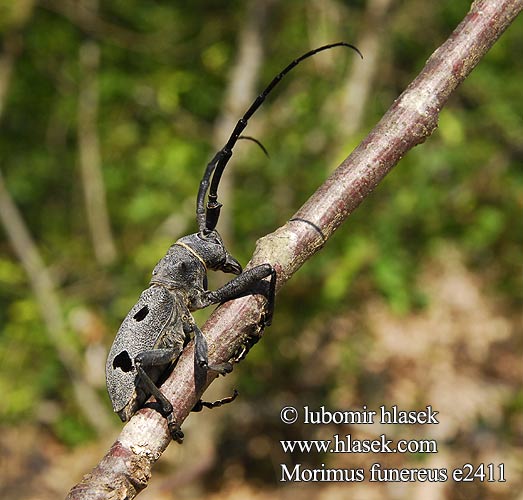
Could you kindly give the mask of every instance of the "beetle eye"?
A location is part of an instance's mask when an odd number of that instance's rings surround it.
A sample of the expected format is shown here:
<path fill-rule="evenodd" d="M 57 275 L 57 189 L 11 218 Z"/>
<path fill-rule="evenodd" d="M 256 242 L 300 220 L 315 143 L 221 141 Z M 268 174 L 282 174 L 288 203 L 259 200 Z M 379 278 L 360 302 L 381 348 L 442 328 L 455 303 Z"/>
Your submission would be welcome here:
<path fill-rule="evenodd" d="M 113 363 L 113 367 L 114 369 L 119 368 L 124 372 L 128 372 L 132 370 L 132 361 L 127 351 L 124 350 L 114 358 Z"/>
<path fill-rule="evenodd" d="M 198 236 L 206 242 L 210 242 L 215 244 L 219 244 L 220 242 L 219 237 L 216 232 L 217 231 L 212 231 L 208 233 L 203 235 L 198 234 Z"/>
<path fill-rule="evenodd" d="M 146 305 L 140 309 L 133 317 L 135 320 L 139 322 L 143 320 L 148 315 L 149 311 L 149 309 L 147 305 Z"/>

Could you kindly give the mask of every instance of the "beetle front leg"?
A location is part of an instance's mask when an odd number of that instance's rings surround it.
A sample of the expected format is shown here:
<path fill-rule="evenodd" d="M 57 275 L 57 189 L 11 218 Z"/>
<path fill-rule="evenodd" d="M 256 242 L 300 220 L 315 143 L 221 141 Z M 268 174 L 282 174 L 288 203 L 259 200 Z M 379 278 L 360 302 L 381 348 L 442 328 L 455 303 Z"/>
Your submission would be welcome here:
<path fill-rule="evenodd" d="M 166 365 L 179 356 L 182 349 L 177 347 L 172 349 L 158 349 L 142 352 L 135 357 L 135 364 L 140 380 L 149 392 L 153 395 L 160 406 L 161 414 L 166 418 L 169 431 L 173 439 L 179 443 L 183 442 L 184 435 L 174 416 L 172 404 L 170 402 L 151 379 L 144 368 L 149 367 Z"/>
<path fill-rule="evenodd" d="M 214 291 L 207 291 L 197 297 L 192 305 L 196 309 L 200 309 L 210 305 L 220 303 L 246 295 L 254 293 L 254 289 L 256 285 L 260 284 L 263 279 L 270 276 L 269 288 L 266 294 L 267 300 L 266 311 L 264 321 L 264 326 L 269 326 L 271 323 L 274 309 L 276 281 L 276 272 L 270 264 L 262 264 L 245 271 L 221 287 Z"/>

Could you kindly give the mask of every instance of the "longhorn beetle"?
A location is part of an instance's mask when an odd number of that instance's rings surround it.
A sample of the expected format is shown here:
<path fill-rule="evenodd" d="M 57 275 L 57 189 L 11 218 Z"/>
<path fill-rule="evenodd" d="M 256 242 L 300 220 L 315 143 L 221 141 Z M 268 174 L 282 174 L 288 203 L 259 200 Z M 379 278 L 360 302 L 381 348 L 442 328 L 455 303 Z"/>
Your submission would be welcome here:
<path fill-rule="evenodd" d="M 197 194 L 196 213 L 198 232 L 181 238 L 174 243 L 153 270 L 150 285 L 141 295 L 138 301 L 127 315 L 119 329 L 107 359 L 106 368 L 106 380 L 109 394 L 114 410 L 124 422 L 142 407 L 151 394 L 156 399 L 161 413 L 167 420 L 169 431 L 173 439 L 182 442 L 183 434 L 173 415 L 173 408 L 158 386 L 177 360 L 187 342 L 193 337 L 195 341 L 195 366 L 202 370 L 213 370 L 223 375 L 232 371 L 232 364 L 228 362 L 214 365 L 208 363 L 206 339 L 189 312 L 214 304 L 218 304 L 247 294 L 258 293 L 256 285 L 260 285 L 265 278 L 271 278 L 264 292 L 267 299 L 262 327 L 270 325 L 273 316 L 276 278 L 276 272 L 270 264 L 262 264 L 244 271 L 238 261 L 228 253 L 216 228 L 222 204 L 218 202 L 217 191 L 222 174 L 232 154 L 234 146 L 239 139 L 247 137 L 241 135 L 251 117 L 282 78 L 303 60 L 319 52 L 338 46 L 350 47 L 363 57 L 357 48 L 345 42 L 338 42 L 311 50 L 293 61 L 280 72 L 254 101 L 236 125 L 225 146 L 217 152 L 205 169 Z M 213 292 L 207 289 L 207 269 L 238 275 L 233 279 Z M 200 401 L 194 409 L 198 410 L 205 406 L 211 408 L 232 401 L 236 396 L 236 391 L 233 396 L 211 403 Z"/>

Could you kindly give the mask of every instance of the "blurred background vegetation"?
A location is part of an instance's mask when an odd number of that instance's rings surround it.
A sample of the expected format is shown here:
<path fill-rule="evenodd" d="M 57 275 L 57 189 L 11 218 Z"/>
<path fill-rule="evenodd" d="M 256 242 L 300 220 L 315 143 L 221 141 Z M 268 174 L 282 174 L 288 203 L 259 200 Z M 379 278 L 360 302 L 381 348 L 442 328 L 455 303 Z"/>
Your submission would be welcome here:
<path fill-rule="evenodd" d="M 0 210 L 2 226 L 0 244 L 0 497 L 5 498 L 57 498 L 95 465 L 121 428 L 105 392 L 104 357 L 121 321 L 147 284 L 151 270 L 175 239 L 195 230 L 195 196 L 203 169 L 255 95 L 289 60 L 314 47 L 341 39 L 358 45 L 366 58 L 362 61 L 350 51 L 336 48 L 302 64 L 280 85 L 246 129 L 269 149 L 269 161 L 253 143 L 240 141 L 220 192 L 225 204 L 219 228 L 233 254 L 245 265 L 257 239 L 285 222 L 372 127 L 467 13 L 470 1 L 356 0 L 185 2 L 123 0 L 0 0 Z M 186 443 L 168 448 L 142 498 L 185 498 L 288 497 L 298 488 L 306 498 L 421 498 L 516 498 L 523 485 L 523 343 L 522 339 L 523 151 L 523 30 L 520 18 L 502 37 L 443 110 L 437 132 L 409 154 L 317 255 L 279 293 L 273 325 L 234 373 L 212 388 L 220 398 L 237 386 L 242 397 L 228 408 L 191 416 L 185 424 Z M 438 438 L 440 453 L 427 457 L 285 456 L 279 445 L 279 439 L 327 438 L 338 432 L 370 437 L 381 434 L 374 429 L 285 426 L 279 422 L 279 411 L 284 404 L 345 409 L 396 404 L 408 410 L 430 405 L 440 412 L 440 425 L 436 429 L 388 428 L 390 438 Z M 279 485 L 279 463 L 355 467 L 378 461 L 396 467 L 454 467 L 466 462 L 506 462 L 509 483 L 439 484 Z M 201 325 L 209 311 L 195 314 Z"/>

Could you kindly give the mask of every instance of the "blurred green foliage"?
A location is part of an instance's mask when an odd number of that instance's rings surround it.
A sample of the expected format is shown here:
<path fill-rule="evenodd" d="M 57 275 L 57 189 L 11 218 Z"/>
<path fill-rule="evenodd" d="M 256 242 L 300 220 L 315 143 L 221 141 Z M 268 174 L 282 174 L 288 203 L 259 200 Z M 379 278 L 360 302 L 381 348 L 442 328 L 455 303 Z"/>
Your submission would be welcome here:
<path fill-rule="evenodd" d="M 189 3 L 122 1 L 100 2 L 100 16 L 108 24 L 94 36 L 101 46 L 99 132 L 108 209 L 118 251 L 118 260 L 108 268 L 99 265 L 94 257 L 86 220 L 78 162 L 77 102 L 79 78 L 78 51 L 88 35 L 74 22 L 57 12 L 37 5 L 22 32 L 23 49 L 16 61 L 1 123 L 0 146 L 1 167 L 9 190 L 58 285 L 65 319 L 79 306 L 86 307 L 105 325 L 101 339 L 82 336 L 68 324 L 84 350 L 97 341 L 108 347 L 122 319 L 148 281 L 150 271 L 174 239 L 195 229 L 194 204 L 201 173 L 212 154 L 212 124 L 222 109 L 223 95 L 237 51 L 238 34 L 245 22 L 246 3 L 201 1 Z M 451 239 L 465 254 L 471 266 L 488 269 L 499 291 L 516 306 L 523 302 L 521 251 L 523 243 L 523 172 L 520 167 L 523 154 L 523 102 L 521 98 L 523 35 L 520 21 L 503 36 L 450 101 L 433 136 L 407 156 L 313 260 L 307 263 L 279 296 L 274 326 L 245 362 L 238 387 L 251 397 L 264 398 L 279 383 L 289 392 L 300 386 L 299 331 L 364 302 L 371 295 L 383 295 L 397 314 L 405 314 L 426 304 L 415 283 L 416 271 L 439 242 Z M 442 43 L 466 13 L 470 2 L 449 0 L 423 3 L 412 0 L 395 4 L 383 33 L 382 56 L 364 119 L 356 138 L 342 136 L 340 129 L 335 109 L 352 64 L 367 64 L 339 49 L 317 64 L 309 60 L 290 75 L 253 119 L 259 121 L 257 136 L 271 153 L 269 161 L 249 142 L 238 143 L 242 160 L 234 166 L 234 191 L 223 209 L 232 215 L 232 234 L 227 244 L 240 261 L 246 264 L 256 239 L 288 219 L 377 120 L 423 66 L 430 53 Z M 62 441 L 73 444 L 92 436 L 72 401 L 69 379 L 49 341 L 27 278 L 6 238 L 0 239 L 0 423 L 41 420 L 42 403 L 54 402 L 59 409 L 51 426 Z M 306 2 L 275 2 L 264 32 L 265 57 L 259 82 L 260 89 L 288 62 L 311 47 L 310 5 Z M 320 44 L 342 39 L 355 43 L 366 2 L 335 2 L 343 15 Z M 319 400 L 359 369 L 357 347 L 347 338 L 340 378 L 304 389 Z M 5 34 L 12 26 L 2 22 L 0 28 Z M 126 39 L 114 26 L 129 34 Z"/>

